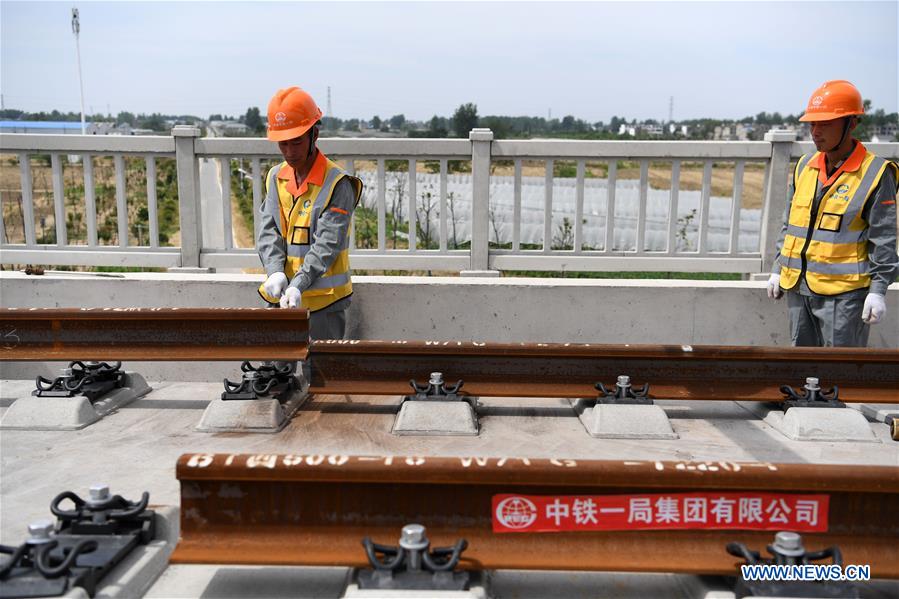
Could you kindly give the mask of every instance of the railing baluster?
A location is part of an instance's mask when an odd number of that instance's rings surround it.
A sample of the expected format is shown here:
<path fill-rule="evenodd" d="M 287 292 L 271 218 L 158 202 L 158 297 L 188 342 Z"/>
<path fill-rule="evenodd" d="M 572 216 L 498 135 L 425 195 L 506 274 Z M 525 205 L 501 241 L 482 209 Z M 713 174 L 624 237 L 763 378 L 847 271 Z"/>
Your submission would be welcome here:
<path fill-rule="evenodd" d="M 221 199 L 222 205 L 222 215 L 223 235 L 224 249 L 229 250 L 233 249 L 234 245 L 231 206 L 231 170 L 230 157 L 226 156 L 219 157 L 220 176 L 222 195 Z"/>
<path fill-rule="evenodd" d="M 673 160 L 672 165 L 671 183 L 668 222 L 667 254 L 671 255 L 675 254 L 677 250 L 677 233 L 680 168 L 681 164 L 679 160 Z"/>
<path fill-rule="evenodd" d="M 606 234 L 604 248 L 607 253 L 615 249 L 614 231 L 615 209 L 615 200 L 617 180 L 617 158 L 609 161 L 608 167 L 607 190 Z"/>
<path fill-rule="evenodd" d="M 514 159 L 513 190 L 513 220 L 512 251 L 517 252 L 520 248 L 521 226 L 521 209 L 522 199 L 521 195 L 522 189 L 522 163 L 521 159 Z"/>
<path fill-rule="evenodd" d="M 36 246 L 34 204 L 32 174 L 30 162 L 30 157 L 25 153 L 18 154 L 19 160 L 21 185 L 22 191 L 22 207 L 24 223 L 23 222 L 26 247 Z"/>
<path fill-rule="evenodd" d="M 711 186 L 713 162 L 705 159 L 704 164 L 701 197 L 698 254 L 702 255 L 708 251 L 709 206 L 711 193 Z"/>
<path fill-rule="evenodd" d="M 583 210 L 585 191 L 585 184 L 584 180 L 585 172 L 585 160 L 582 159 L 577 161 L 576 189 L 576 202 L 575 215 L 574 238 L 574 251 L 576 254 L 581 252 L 583 243 L 582 240 L 582 232 Z"/>
<path fill-rule="evenodd" d="M 87 240 L 88 246 L 98 246 L 96 200 L 95 193 L 93 171 L 92 155 L 88 154 L 82 155 L 83 174 L 85 194 L 85 209 L 87 217 Z"/>
<path fill-rule="evenodd" d="M 384 252 L 386 248 L 386 183 L 385 158 L 377 158 L 377 170 L 378 192 L 377 197 L 378 207 L 378 248 L 379 252 Z"/>
<path fill-rule="evenodd" d="M 353 250 L 356 246 L 355 241 L 355 212 L 350 220 L 348 234 L 348 248 Z M 355 176 L 355 161 L 349 158 L 346 162 L 346 172 L 351 175 Z"/>
<path fill-rule="evenodd" d="M 0 245 L 5 245 L 9 242 L 7 238 L 4 220 L 4 209 L 2 199 L 2 195 L 0 195 Z"/>
<path fill-rule="evenodd" d="M 255 241 L 259 235 L 259 230 L 261 226 L 261 219 L 259 216 L 263 199 L 263 185 L 261 169 L 261 161 L 259 157 L 253 157 L 251 161 L 251 170 L 253 202 L 254 243 L 253 247 L 255 247 Z"/>
<path fill-rule="evenodd" d="M 744 168 L 745 161 L 739 160 L 735 163 L 734 176 L 734 182 L 732 203 L 731 224 L 731 234 L 730 239 L 729 254 L 736 255 L 739 253 L 739 231 L 741 211 Z"/>
<path fill-rule="evenodd" d="M 644 159 L 640 161 L 640 185 L 636 227 L 635 252 L 641 255 L 645 250 L 645 243 L 644 243 L 647 213 L 646 207 L 649 183 L 648 176 L 648 160 Z"/>
<path fill-rule="evenodd" d="M 122 154 L 114 154 L 115 175 L 116 185 L 116 204 L 118 239 L 118 245 L 123 248 L 128 246 L 128 220 L 126 198 L 126 178 L 125 173 L 124 158 Z"/>
<path fill-rule="evenodd" d="M 447 238 L 447 228 L 448 218 L 447 207 L 448 159 L 440 159 L 440 218 L 439 227 L 440 245 L 439 247 L 441 252 L 446 252 L 448 247 Z"/>
<path fill-rule="evenodd" d="M 56 239 L 56 245 L 61 247 L 67 245 L 67 233 L 66 224 L 64 188 L 63 180 L 61 159 L 59 153 L 52 153 L 51 157 L 52 181 L 54 203 L 55 215 Z"/>
<path fill-rule="evenodd" d="M 414 253 L 417 248 L 417 198 L 416 159 L 410 159 L 408 162 L 409 202 L 408 217 L 409 228 L 408 239 L 409 251 Z"/>
<path fill-rule="evenodd" d="M 145 157 L 146 165 L 147 187 L 147 200 L 149 235 L 148 245 L 152 248 L 159 248 L 158 215 L 158 203 L 156 183 L 156 164 L 154 156 L 149 155 Z"/>
<path fill-rule="evenodd" d="M 553 188 L 554 160 L 548 159 L 545 164 L 545 183 L 544 218 L 544 229 L 543 252 L 546 253 L 550 252 L 552 248 L 552 210 Z"/>

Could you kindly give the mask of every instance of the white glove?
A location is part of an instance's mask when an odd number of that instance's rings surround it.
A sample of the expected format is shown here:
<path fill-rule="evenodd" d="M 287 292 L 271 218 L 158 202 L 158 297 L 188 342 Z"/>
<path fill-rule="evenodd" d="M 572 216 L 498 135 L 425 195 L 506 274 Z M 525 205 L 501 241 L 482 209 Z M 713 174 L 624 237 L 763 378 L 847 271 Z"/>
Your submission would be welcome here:
<path fill-rule="evenodd" d="M 276 272 L 269 276 L 266 280 L 263 285 L 264 290 L 269 296 L 277 299 L 281 297 L 288 284 L 287 276 L 282 272 Z"/>
<path fill-rule="evenodd" d="M 873 324 L 877 323 L 885 316 L 886 310 L 885 299 L 884 295 L 876 293 L 868 293 L 864 305 L 862 313 L 862 320 L 869 324 Z"/>
<path fill-rule="evenodd" d="M 295 287 L 288 287 L 280 299 L 280 308 L 295 308 L 301 305 L 301 293 L 299 289 Z"/>
<path fill-rule="evenodd" d="M 767 285 L 767 294 L 770 299 L 774 300 L 778 300 L 782 297 L 783 293 L 780 287 L 780 274 L 772 274 L 769 278 Z"/>

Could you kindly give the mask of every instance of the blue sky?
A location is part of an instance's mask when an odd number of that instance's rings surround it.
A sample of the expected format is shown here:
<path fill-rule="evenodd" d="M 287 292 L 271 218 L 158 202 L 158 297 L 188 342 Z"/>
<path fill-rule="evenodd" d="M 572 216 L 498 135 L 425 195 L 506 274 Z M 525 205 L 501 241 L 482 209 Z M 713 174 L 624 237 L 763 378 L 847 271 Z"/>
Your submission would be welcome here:
<path fill-rule="evenodd" d="M 564 3 L 516 2 L 339 2 L 317 3 L 295 2 L 0 2 L 0 88 L 6 108 L 79 110 L 75 46 L 70 23 L 71 6 L 78 6 L 81 17 L 81 53 L 86 105 L 97 112 L 120 111 L 207 115 L 212 113 L 241 114 L 250 106 L 264 108 L 275 89 L 298 84 L 314 95 L 324 110 L 330 85 L 334 116 L 345 118 L 403 113 L 410 119 L 425 120 L 436 114 L 448 116 L 463 102 L 476 102 L 480 114 L 576 116 L 592 122 L 613 117 L 668 119 L 669 97 L 674 96 L 674 119 L 704 117 L 735 118 L 763 112 L 801 113 L 812 90 L 827 79 L 851 79 L 875 105 L 890 112 L 899 110 L 899 2 L 586 2 Z"/>

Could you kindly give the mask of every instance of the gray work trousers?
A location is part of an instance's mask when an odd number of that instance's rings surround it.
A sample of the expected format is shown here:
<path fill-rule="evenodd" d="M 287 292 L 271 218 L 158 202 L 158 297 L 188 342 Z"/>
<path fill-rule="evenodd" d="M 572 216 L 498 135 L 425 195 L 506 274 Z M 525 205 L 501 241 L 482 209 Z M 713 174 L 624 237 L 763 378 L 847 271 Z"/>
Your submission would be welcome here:
<path fill-rule="evenodd" d="M 310 313 L 309 323 L 310 331 L 310 340 L 337 340 L 344 339 L 346 331 L 346 309 L 342 309 L 330 311 L 330 313 L 327 308 L 317 312 Z M 290 363 L 282 361 L 274 361 L 275 366 L 287 364 L 291 364 L 291 372 L 296 372 L 297 362 Z M 269 304 L 268 302 L 264 302 L 265 306 L 272 309 L 282 309 L 277 305 Z"/>
<path fill-rule="evenodd" d="M 810 296 L 791 291 L 786 292 L 789 316 L 792 346 L 821 347 L 867 347 L 870 326 L 861 319 L 865 295 L 845 298 Z"/>

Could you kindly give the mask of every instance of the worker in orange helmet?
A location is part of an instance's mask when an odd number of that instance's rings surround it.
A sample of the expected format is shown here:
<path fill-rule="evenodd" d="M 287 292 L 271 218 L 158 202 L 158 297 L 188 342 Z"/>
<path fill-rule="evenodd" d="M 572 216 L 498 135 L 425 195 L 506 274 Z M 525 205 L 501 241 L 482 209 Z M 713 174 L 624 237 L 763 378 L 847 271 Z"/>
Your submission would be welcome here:
<path fill-rule="evenodd" d="M 342 339 L 346 330 L 346 313 L 352 292 L 349 263 L 349 231 L 353 212 L 362 194 L 362 182 L 325 156 L 317 147 L 322 112 L 308 93 L 298 87 L 290 87 L 276 91 L 268 106 L 268 139 L 277 143 L 284 160 L 270 169 L 265 180 L 266 194 L 258 216 L 261 221 L 257 238 L 257 251 L 268 276 L 258 291 L 267 304 L 284 308 L 304 307 L 310 310 L 310 337 L 314 339 Z"/>
<path fill-rule="evenodd" d="M 787 291 L 792 345 L 797 346 L 863 347 L 867 345 L 870 325 L 885 320 L 887 289 L 899 272 L 897 253 L 897 165 L 873 154 L 851 135 L 864 111 L 861 95 L 854 85 L 844 79 L 825 82 L 813 92 L 801 121 L 811 123 L 811 133 L 817 152 L 802 156 L 794 169 L 782 229 L 776 249 L 774 268 L 767 285 L 768 297 L 778 299 Z M 895 345 L 899 340 L 896 327 L 886 333 L 886 343 Z"/>

